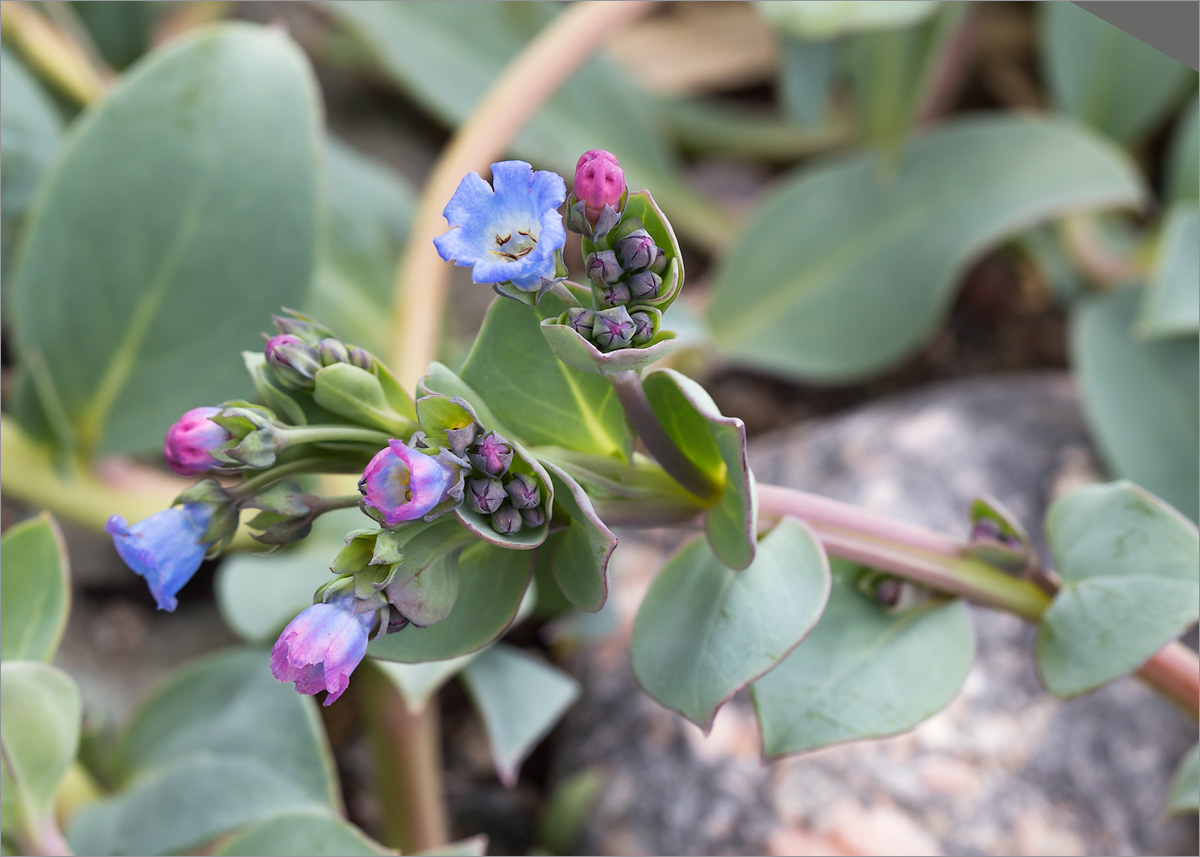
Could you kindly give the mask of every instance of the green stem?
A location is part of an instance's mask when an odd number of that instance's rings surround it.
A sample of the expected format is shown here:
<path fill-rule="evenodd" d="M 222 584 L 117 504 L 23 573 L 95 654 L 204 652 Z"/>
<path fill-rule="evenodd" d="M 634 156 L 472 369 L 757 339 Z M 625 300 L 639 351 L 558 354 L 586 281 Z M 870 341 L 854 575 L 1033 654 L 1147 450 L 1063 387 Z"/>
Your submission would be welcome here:
<path fill-rule="evenodd" d="M 607 376 L 612 384 L 619 400 L 636 433 L 642 440 L 650 453 L 664 469 L 682 486 L 695 495 L 707 501 L 713 501 L 719 492 L 719 487 L 687 457 L 666 432 L 649 402 L 637 373 L 631 370 L 624 370 Z"/>
<path fill-rule="evenodd" d="M 411 710 L 384 673 L 368 660 L 355 677 L 365 695 L 361 711 L 373 749 L 375 790 L 383 809 L 382 842 L 406 854 L 433 848 L 445 843 L 448 837 L 441 773 L 439 721 L 436 696 L 418 711 Z"/>
<path fill-rule="evenodd" d="M 554 295 L 562 301 L 567 307 L 580 307 L 581 303 L 571 291 L 568 285 L 579 286 L 569 280 L 564 282 L 556 282 L 548 292 Z"/>
<path fill-rule="evenodd" d="M 357 463 L 353 464 L 328 456 L 309 456 L 281 463 L 248 477 L 242 482 L 229 489 L 229 493 L 236 499 L 244 499 L 292 475 L 302 473 L 335 473 L 356 472 L 362 468 Z"/>
<path fill-rule="evenodd" d="M 378 448 L 386 447 L 391 437 L 388 433 L 380 430 L 350 425 L 311 425 L 307 426 L 282 428 L 277 430 L 283 441 L 281 448 L 285 449 L 302 444 L 315 443 L 344 442 L 373 444 Z"/>
<path fill-rule="evenodd" d="M 331 497 L 321 497 L 317 506 L 316 514 L 318 516 L 327 512 L 341 509 L 357 507 L 362 500 L 362 495 L 357 493 Z"/>

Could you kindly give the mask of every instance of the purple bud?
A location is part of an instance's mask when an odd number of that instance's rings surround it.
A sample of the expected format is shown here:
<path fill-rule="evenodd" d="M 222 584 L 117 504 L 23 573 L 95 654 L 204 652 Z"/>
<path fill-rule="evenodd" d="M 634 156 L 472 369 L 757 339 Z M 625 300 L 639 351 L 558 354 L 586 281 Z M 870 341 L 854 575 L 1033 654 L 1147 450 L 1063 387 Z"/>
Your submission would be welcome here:
<path fill-rule="evenodd" d="M 649 270 L 645 270 L 632 275 L 629 279 L 629 289 L 633 299 L 638 300 L 649 300 L 657 297 L 663 281 L 659 275 Z"/>
<path fill-rule="evenodd" d="M 322 366 L 316 349 L 293 334 L 282 334 L 271 338 L 266 342 L 265 353 L 267 360 L 276 371 L 277 376 L 286 384 L 299 388 L 311 387 L 316 373 Z"/>
<path fill-rule="evenodd" d="M 585 211 L 588 221 L 594 225 L 605 205 L 617 208 L 626 192 L 626 184 L 624 174 L 613 154 L 604 150 L 589 150 L 580 157 L 577 163 L 573 189 L 574 196 L 585 202 Z"/>
<path fill-rule="evenodd" d="M 504 488 L 514 507 L 521 510 L 537 506 L 540 502 L 540 490 L 537 480 L 530 476 L 523 474 L 514 474 L 510 482 Z"/>
<path fill-rule="evenodd" d="M 492 514 L 492 527 L 500 534 L 512 534 L 518 532 L 522 527 L 523 521 L 521 513 L 511 503 L 506 501 Z"/>
<path fill-rule="evenodd" d="M 474 468 L 490 476 L 498 477 L 506 473 L 512 461 L 513 453 L 511 445 L 501 437 L 494 432 L 489 432 L 468 454 L 469 459 Z"/>
<path fill-rule="evenodd" d="M 459 477 L 459 472 L 445 461 L 406 447 L 401 441 L 389 440 L 389 446 L 375 455 L 364 470 L 359 486 L 365 508 L 374 512 L 374 517 L 387 527 L 422 518 L 445 500 Z"/>
<path fill-rule="evenodd" d="M 163 452 L 168 466 L 176 473 L 183 476 L 194 476 L 222 465 L 210 455 L 232 439 L 231 432 L 209 419 L 221 413 L 221 408 L 211 407 L 203 407 L 189 410 L 169 429 L 164 439 Z"/>
<path fill-rule="evenodd" d="M 901 582 L 894 578 L 887 578 L 878 583 L 875 594 L 877 601 L 882 605 L 888 607 L 893 607 L 898 604 L 901 596 L 903 587 Z"/>
<path fill-rule="evenodd" d="M 366 654 L 369 630 L 374 621 L 374 613 L 355 614 L 353 596 L 345 596 L 334 602 L 315 604 L 304 610 L 287 625 L 272 649 L 270 663 L 273 675 L 279 682 L 294 682 L 298 693 L 313 694 L 323 691 L 329 692 L 323 704 L 328 706 L 338 699 L 348 686 L 350 675 Z"/>
<path fill-rule="evenodd" d="M 654 334 L 654 329 L 653 320 L 649 313 L 643 312 L 633 312 L 630 317 L 635 326 L 635 331 L 631 339 L 631 343 L 636 346 L 644 345 L 650 341 Z"/>
<path fill-rule="evenodd" d="M 534 528 L 539 527 L 546 521 L 546 516 L 543 509 L 540 505 L 531 508 L 519 510 L 525 527 Z"/>
<path fill-rule="evenodd" d="M 649 266 L 649 270 L 660 275 L 665 271 L 667 263 L 666 256 L 663 249 L 655 246 L 655 255 Z"/>
<path fill-rule="evenodd" d="M 357 346 L 349 347 L 349 358 L 348 362 L 357 367 L 368 371 L 372 371 L 375 363 L 375 358 L 371 353 Z"/>
<path fill-rule="evenodd" d="M 306 342 L 313 343 L 334 334 L 328 328 L 299 313 L 285 309 L 287 316 L 273 315 L 272 318 L 276 328 L 282 334 L 294 335 Z"/>
<path fill-rule="evenodd" d="M 339 363 L 348 363 L 350 359 L 349 350 L 346 344 L 337 339 L 327 338 L 319 342 L 317 348 L 319 359 L 323 367 Z"/>
<path fill-rule="evenodd" d="M 636 271 L 648 268 L 655 259 L 656 243 L 645 229 L 638 229 L 616 242 L 615 246 L 620 265 L 626 270 Z"/>
<path fill-rule="evenodd" d="M 610 308 L 623 305 L 631 300 L 631 293 L 629 285 L 623 282 L 618 282 L 606 287 L 599 288 L 599 298 L 602 305 L 606 308 Z"/>
<path fill-rule="evenodd" d="M 490 514 L 496 511 L 507 497 L 504 486 L 498 478 L 477 478 L 469 478 L 466 483 L 465 501 L 468 508 L 481 514 Z"/>
<path fill-rule="evenodd" d="M 993 520 L 989 518 L 982 518 L 975 522 L 971 532 L 971 540 L 977 540 L 996 541 L 1000 539 L 1001 535 L 1001 530 L 998 524 Z"/>
<path fill-rule="evenodd" d="M 597 311 L 592 332 L 592 338 L 605 352 L 629 346 L 635 331 L 636 327 L 624 305 L 612 309 Z"/>
<path fill-rule="evenodd" d="M 566 324 L 586 339 L 590 338 L 594 322 L 595 312 L 593 309 L 583 308 L 569 308 L 567 311 L 568 319 Z"/>
<path fill-rule="evenodd" d="M 596 285 L 601 286 L 608 285 L 616 282 L 624 273 L 617 260 L 616 254 L 610 250 L 604 250 L 589 254 L 586 260 L 587 277 Z"/>
<path fill-rule="evenodd" d="M 467 448 L 474 443 L 478 435 L 479 425 L 473 422 L 468 425 L 458 428 L 446 429 L 445 433 L 447 440 L 447 444 L 452 452 L 459 457 L 465 457 Z"/>

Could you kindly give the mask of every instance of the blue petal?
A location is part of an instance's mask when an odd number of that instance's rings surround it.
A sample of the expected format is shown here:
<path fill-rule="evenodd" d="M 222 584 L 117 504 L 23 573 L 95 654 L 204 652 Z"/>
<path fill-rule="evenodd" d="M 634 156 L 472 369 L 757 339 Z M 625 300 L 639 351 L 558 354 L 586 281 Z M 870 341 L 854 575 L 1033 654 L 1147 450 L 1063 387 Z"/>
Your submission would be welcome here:
<path fill-rule="evenodd" d="M 202 540 L 213 513 L 211 506 L 204 504 L 189 504 L 182 507 L 172 507 L 130 527 L 121 516 L 112 516 L 105 527 L 113 537 L 116 550 L 131 569 L 145 578 L 159 609 L 173 611 L 177 605 L 176 593 L 191 579 L 202 563 L 209 544 Z"/>
<path fill-rule="evenodd" d="M 493 190 L 478 173 L 471 171 L 463 178 L 444 210 L 443 214 L 450 226 L 461 226 L 466 224 L 473 218 L 481 218 L 486 221 L 493 201 Z"/>
<path fill-rule="evenodd" d="M 534 210 L 540 214 L 549 210 L 558 208 L 566 199 L 565 180 L 556 173 L 548 171 L 538 171 L 533 174 L 531 194 Z"/>
<path fill-rule="evenodd" d="M 529 197 L 533 183 L 533 170 L 529 163 L 517 160 L 511 160 L 492 164 L 491 168 L 493 183 L 496 195 L 502 197 Z"/>
<path fill-rule="evenodd" d="M 479 253 L 479 242 L 471 239 L 476 238 L 464 226 L 455 226 L 442 235 L 432 239 L 439 254 L 444 261 L 452 261 L 459 266 L 464 266 L 473 264 Z"/>

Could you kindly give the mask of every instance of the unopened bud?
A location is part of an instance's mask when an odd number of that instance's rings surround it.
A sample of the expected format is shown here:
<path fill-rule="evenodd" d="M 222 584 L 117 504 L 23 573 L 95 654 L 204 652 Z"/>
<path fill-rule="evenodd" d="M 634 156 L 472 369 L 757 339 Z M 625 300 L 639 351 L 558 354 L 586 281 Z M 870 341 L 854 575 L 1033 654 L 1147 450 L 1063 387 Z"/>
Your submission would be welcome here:
<path fill-rule="evenodd" d="M 568 319 L 566 324 L 586 339 L 590 339 L 595 316 L 595 310 L 587 308 L 568 308 L 567 313 Z"/>
<path fill-rule="evenodd" d="M 473 422 L 464 427 L 452 429 L 445 429 L 448 447 L 454 454 L 460 457 L 465 457 L 467 448 L 474 443 L 478 435 L 479 425 Z"/>
<path fill-rule="evenodd" d="M 273 321 L 280 334 L 293 335 L 310 344 L 315 343 L 324 338 L 333 337 L 333 332 L 314 320 L 297 312 L 285 309 L 286 315 L 276 315 L 272 316 Z"/>
<path fill-rule="evenodd" d="M 522 510 L 536 506 L 540 503 L 540 491 L 537 480 L 530 476 L 523 474 L 514 474 L 510 482 L 504 486 L 508 496 L 515 507 Z"/>
<path fill-rule="evenodd" d="M 660 275 L 665 271 L 667 263 L 666 256 L 662 248 L 655 246 L 655 255 L 649 266 L 649 270 Z"/>
<path fill-rule="evenodd" d="M 498 477 L 506 473 L 511 463 L 513 455 L 513 450 L 510 444 L 494 432 L 490 432 L 469 451 L 468 457 L 474 468 L 490 476 Z"/>
<path fill-rule="evenodd" d="M 322 366 L 316 349 L 296 335 L 290 334 L 282 334 L 268 339 L 265 348 L 265 355 L 268 362 L 274 369 L 279 380 L 287 386 L 301 389 L 311 388 L 316 373 Z"/>
<path fill-rule="evenodd" d="M 615 247 L 620 265 L 627 270 L 636 271 L 648 268 L 655 259 L 657 247 L 653 239 L 645 229 L 639 229 L 617 241 Z"/>
<path fill-rule="evenodd" d="M 610 308 L 628 303 L 632 297 L 629 285 L 623 282 L 617 282 L 610 286 L 599 289 L 599 296 L 601 304 L 606 308 Z"/>
<path fill-rule="evenodd" d="M 507 498 L 506 490 L 498 478 L 477 478 L 469 478 L 466 483 L 466 489 L 464 499 L 469 509 L 481 514 L 490 514 L 496 511 Z"/>
<path fill-rule="evenodd" d="M 375 359 L 371 353 L 357 346 L 349 347 L 349 363 L 357 367 L 368 371 L 372 371 L 374 367 Z"/>
<path fill-rule="evenodd" d="M 625 176 L 614 154 L 603 150 L 589 150 L 580 157 L 577 163 L 573 191 L 574 195 L 585 203 L 585 213 L 588 221 L 595 225 L 602 210 L 606 205 L 618 210 L 626 191 Z"/>
<path fill-rule="evenodd" d="M 631 339 L 631 343 L 636 346 L 644 345 L 652 339 L 654 334 L 654 327 L 653 320 L 649 313 L 643 312 L 633 312 L 630 317 L 635 326 L 635 331 Z"/>
<path fill-rule="evenodd" d="M 596 286 L 603 286 L 613 284 L 623 276 L 623 271 L 614 252 L 609 250 L 590 253 L 586 260 L 587 276 Z"/>
<path fill-rule="evenodd" d="M 628 281 L 629 289 L 633 299 L 638 300 L 650 300 L 656 297 L 663 282 L 659 275 L 648 270 L 644 270 L 631 276 Z"/>
<path fill-rule="evenodd" d="M 592 339 L 602 350 L 609 351 L 630 346 L 636 327 L 624 305 L 612 309 L 597 311 L 592 332 Z"/>
<path fill-rule="evenodd" d="M 350 359 L 348 347 L 342 341 L 327 337 L 319 342 L 317 348 L 319 358 L 322 365 L 327 366 L 339 363 L 348 363 Z"/>
<path fill-rule="evenodd" d="M 512 534 L 517 532 L 522 528 L 523 520 L 521 513 L 511 503 L 506 501 L 501 504 L 492 515 L 492 526 L 500 534 Z"/>
<path fill-rule="evenodd" d="M 222 466 L 221 462 L 212 457 L 212 453 L 221 449 L 232 437 L 231 433 L 210 419 L 220 413 L 222 409 L 215 407 L 203 407 L 189 410 L 169 429 L 165 437 L 163 449 L 166 462 L 175 473 L 185 476 L 192 476 Z"/>
<path fill-rule="evenodd" d="M 546 521 L 546 516 L 543 509 L 540 505 L 535 507 L 519 510 L 525 527 L 534 528 L 541 526 Z"/>

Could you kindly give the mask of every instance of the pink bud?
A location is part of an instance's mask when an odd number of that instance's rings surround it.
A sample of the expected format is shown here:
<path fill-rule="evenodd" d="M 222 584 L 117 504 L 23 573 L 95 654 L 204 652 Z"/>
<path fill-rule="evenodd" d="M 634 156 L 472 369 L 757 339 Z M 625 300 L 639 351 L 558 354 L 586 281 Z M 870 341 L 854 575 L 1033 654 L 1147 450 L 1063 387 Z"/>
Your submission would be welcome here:
<path fill-rule="evenodd" d="M 585 202 L 585 212 L 590 222 L 595 223 L 606 204 L 616 209 L 626 191 L 625 176 L 614 155 L 604 150 L 590 150 L 581 156 L 577 164 L 573 191 L 576 197 Z"/>
<path fill-rule="evenodd" d="M 233 437 L 226 429 L 209 419 L 221 413 L 221 409 L 214 407 L 202 407 L 189 410 L 167 432 L 163 445 L 164 456 L 169 467 L 176 473 L 183 476 L 197 475 L 220 465 L 210 454 L 219 449 Z"/>

